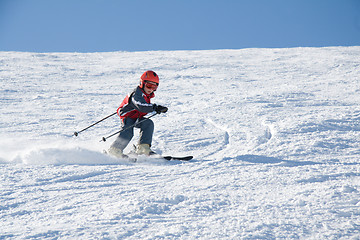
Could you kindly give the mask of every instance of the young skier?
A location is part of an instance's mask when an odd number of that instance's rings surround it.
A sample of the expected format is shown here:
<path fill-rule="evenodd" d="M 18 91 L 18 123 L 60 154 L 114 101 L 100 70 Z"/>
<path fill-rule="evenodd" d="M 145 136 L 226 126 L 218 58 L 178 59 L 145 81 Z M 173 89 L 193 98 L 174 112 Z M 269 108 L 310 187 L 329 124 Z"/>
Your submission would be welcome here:
<path fill-rule="evenodd" d="M 122 121 L 122 129 L 127 129 L 120 133 L 109 149 L 109 154 L 119 158 L 123 158 L 127 157 L 123 152 L 123 151 L 132 139 L 134 134 L 134 127 L 139 128 L 140 130 L 139 142 L 136 148 L 136 153 L 139 154 L 150 155 L 155 153 L 150 149 L 151 145 L 154 128 L 154 122 L 150 119 L 144 118 L 145 115 L 151 112 L 156 111 L 158 114 L 167 112 L 168 108 L 163 106 L 154 104 L 149 101 L 155 96 L 154 92 L 156 91 L 159 84 L 159 77 L 154 71 L 145 71 L 140 78 L 140 85 L 124 98 L 117 111 Z M 139 123 L 133 127 L 129 127 L 135 123 Z"/>

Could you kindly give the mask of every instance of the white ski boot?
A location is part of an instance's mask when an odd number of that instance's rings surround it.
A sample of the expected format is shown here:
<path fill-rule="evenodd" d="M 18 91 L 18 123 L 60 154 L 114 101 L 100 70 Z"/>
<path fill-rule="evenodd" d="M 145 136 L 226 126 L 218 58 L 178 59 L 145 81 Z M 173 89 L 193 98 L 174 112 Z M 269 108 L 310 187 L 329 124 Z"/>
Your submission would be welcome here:
<path fill-rule="evenodd" d="M 140 144 L 137 146 L 136 153 L 138 155 L 146 155 L 148 156 L 156 154 L 157 153 L 153 152 L 150 148 L 150 145 L 148 144 Z"/>
<path fill-rule="evenodd" d="M 124 154 L 123 155 L 123 151 L 121 149 L 113 147 L 110 147 L 108 151 L 108 154 L 118 158 L 128 158 L 128 156 Z"/>

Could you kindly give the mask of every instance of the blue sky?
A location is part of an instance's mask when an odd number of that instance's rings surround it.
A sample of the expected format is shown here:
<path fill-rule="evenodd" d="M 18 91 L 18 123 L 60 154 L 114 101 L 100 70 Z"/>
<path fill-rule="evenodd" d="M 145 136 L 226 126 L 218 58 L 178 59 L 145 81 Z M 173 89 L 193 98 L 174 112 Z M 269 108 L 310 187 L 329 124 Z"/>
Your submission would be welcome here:
<path fill-rule="evenodd" d="M 175 50 L 231 49 L 252 48 L 320 47 L 325 46 L 360 46 L 360 0 L 175 0 L 0 0 L 0 51 L 61 52 L 93 52 L 118 51 Z"/>

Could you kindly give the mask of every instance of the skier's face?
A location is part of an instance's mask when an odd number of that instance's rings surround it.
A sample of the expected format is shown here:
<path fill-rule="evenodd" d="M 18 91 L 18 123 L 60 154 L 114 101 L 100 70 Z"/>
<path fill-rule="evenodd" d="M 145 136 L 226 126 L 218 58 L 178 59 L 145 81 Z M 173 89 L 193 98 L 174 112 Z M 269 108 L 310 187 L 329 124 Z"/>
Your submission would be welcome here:
<path fill-rule="evenodd" d="M 158 87 L 156 83 L 148 81 L 144 83 L 146 84 L 145 85 L 144 89 L 147 94 L 151 94 L 152 92 L 156 91 L 157 87 Z"/>

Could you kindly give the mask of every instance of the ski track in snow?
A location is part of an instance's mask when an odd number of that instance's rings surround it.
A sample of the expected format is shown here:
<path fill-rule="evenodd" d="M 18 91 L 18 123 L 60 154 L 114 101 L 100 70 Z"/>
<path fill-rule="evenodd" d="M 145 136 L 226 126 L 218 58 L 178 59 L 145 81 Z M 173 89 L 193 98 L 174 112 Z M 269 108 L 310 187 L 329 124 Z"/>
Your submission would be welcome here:
<path fill-rule="evenodd" d="M 36 53 L 0 52 L 0 107 L 1 111 L 0 134 L 0 239 L 282 239 L 359 239 L 360 233 L 360 96 L 360 47 L 329 47 L 323 48 L 259 49 L 192 51 L 168 51 L 89 53 Z M 163 155 L 195 155 L 191 162 L 169 161 L 144 157 L 135 163 L 102 154 L 102 150 L 108 148 L 113 139 L 101 144 L 100 138 L 119 130 L 119 118 L 113 117 L 74 137 L 73 133 L 114 112 L 125 95 L 136 86 L 140 75 L 150 68 L 160 75 L 160 85 L 153 102 L 170 107 L 167 113 L 154 117 L 155 131 L 152 149 Z M 139 135 L 136 131 L 134 140 L 125 151 L 131 151 Z"/>

